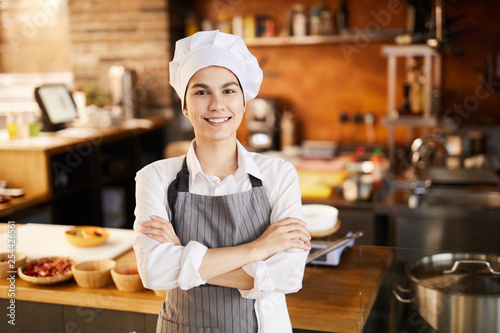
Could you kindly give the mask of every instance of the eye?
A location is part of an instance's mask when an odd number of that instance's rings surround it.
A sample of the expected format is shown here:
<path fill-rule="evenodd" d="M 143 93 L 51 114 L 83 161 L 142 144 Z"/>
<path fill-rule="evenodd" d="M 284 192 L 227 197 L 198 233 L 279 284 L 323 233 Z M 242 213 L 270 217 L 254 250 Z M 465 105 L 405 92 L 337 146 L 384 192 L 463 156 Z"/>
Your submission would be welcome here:
<path fill-rule="evenodd" d="M 229 94 L 236 93 L 236 91 L 232 89 L 226 89 L 222 92 L 225 94 Z"/>
<path fill-rule="evenodd" d="M 194 95 L 206 95 L 209 93 L 205 90 L 199 90 L 195 92 Z"/>

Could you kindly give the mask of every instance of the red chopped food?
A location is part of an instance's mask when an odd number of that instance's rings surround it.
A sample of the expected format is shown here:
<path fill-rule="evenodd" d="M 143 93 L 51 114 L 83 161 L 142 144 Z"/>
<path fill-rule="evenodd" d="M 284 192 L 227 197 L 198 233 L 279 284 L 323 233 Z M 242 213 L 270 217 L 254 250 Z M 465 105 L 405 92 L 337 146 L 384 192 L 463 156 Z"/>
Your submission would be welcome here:
<path fill-rule="evenodd" d="M 42 259 L 35 262 L 29 263 L 26 264 L 23 273 L 30 276 L 36 277 L 40 277 L 59 276 L 67 274 L 71 271 L 72 263 L 69 258 L 61 258 L 56 260 L 50 259 Z"/>

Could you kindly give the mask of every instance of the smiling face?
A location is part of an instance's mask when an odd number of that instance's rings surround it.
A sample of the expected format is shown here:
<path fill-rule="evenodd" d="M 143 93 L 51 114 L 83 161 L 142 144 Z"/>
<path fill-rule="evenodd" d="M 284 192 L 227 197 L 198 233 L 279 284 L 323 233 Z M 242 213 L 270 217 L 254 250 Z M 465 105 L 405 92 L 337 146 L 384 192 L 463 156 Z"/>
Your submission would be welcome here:
<path fill-rule="evenodd" d="M 236 76 L 229 70 L 222 67 L 211 66 L 199 70 L 193 75 L 188 84 L 185 100 L 184 114 L 190 121 L 194 129 L 195 135 L 197 140 L 236 140 L 236 132 L 242 120 L 245 109 L 243 101 L 243 93 Z"/>

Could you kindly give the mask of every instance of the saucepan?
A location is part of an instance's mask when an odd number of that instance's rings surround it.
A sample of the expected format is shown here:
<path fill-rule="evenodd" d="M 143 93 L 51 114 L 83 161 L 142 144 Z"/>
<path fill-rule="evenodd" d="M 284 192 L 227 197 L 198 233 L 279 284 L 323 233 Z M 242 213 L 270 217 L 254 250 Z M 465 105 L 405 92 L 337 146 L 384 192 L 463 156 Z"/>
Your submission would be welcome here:
<path fill-rule="evenodd" d="M 440 332 L 460 333 L 471 332 L 500 332 L 500 256 L 496 255 L 461 253 L 439 253 L 409 261 L 405 267 L 405 274 L 410 280 L 410 288 L 406 290 L 397 285 L 393 290 L 393 294 L 400 302 L 412 304 L 422 317 L 436 330 Z"/>

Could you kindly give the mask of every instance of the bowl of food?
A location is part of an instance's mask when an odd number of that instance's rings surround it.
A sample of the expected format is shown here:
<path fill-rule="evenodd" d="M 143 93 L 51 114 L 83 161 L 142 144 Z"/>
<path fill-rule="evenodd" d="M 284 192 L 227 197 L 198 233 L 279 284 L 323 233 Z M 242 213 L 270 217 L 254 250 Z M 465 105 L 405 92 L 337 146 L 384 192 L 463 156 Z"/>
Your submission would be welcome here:
<path fill-rule="evenodd" d="M 25 262 L 27 257 L 25 253 L 17 252 L 13 253 L 7 252 L 3 252 L 5 253 L 0 253 L 0 278 L 3 279 L 8 277 L 11 273 L 7 272 L 16 272 L 19 266 L 23 265 Z"/>
<path fill-rule="evenodd" d="M 23 280 L 34 284 L 47 285 L 59 283 L 70 279 L 73 275 L 71 269 L 75 263 L 72 259 L 65 257 L 45 257 L 36 259 L 28 260 L 23 265 L 18 267 L 18 275 Z"/>
<path fill-rule="evenodd" d="M 340 221 L 338 221 L 338 209 L 332 206 L 319 204 L 307 204 L 302 206 L 305 217 L 305 221 L 307 225 L 307 228 L 312 238 L 316 238 L 325 237 L 330 235 L 334 233 L 339 229 L 340 225 Z"/>
<path fill-rule="evenodd" d="M 78 226 L 65 231 L 65 237 L 67 241 L 73 245 L 80 247 L 88 247 L 97 246 L 102 244 L 106 242 L 109 236 L 109 232 L 105 228 L 94 226 Z"/>
<path fill-rule="evenodd" d="M 143 287 L 142 281 L 139 275 L 136 263 L 124 263 L 118 265 L 114 268 L 111 271 L 112 278 L 117 288 L 122 291 L 132 292 L 144 290 L 144 285 Z"/>
<path fill-rule="evenodd" d="M 72 271 L 75 279 L 77 283 L 80 287 L 91 288 L 99 288 L 107 286 L 111 281 L 111 271 L 116 265 L 115 260 L 93 260 L 91 261 L 82 262 L 77 264 L 72 267 Z"/>

